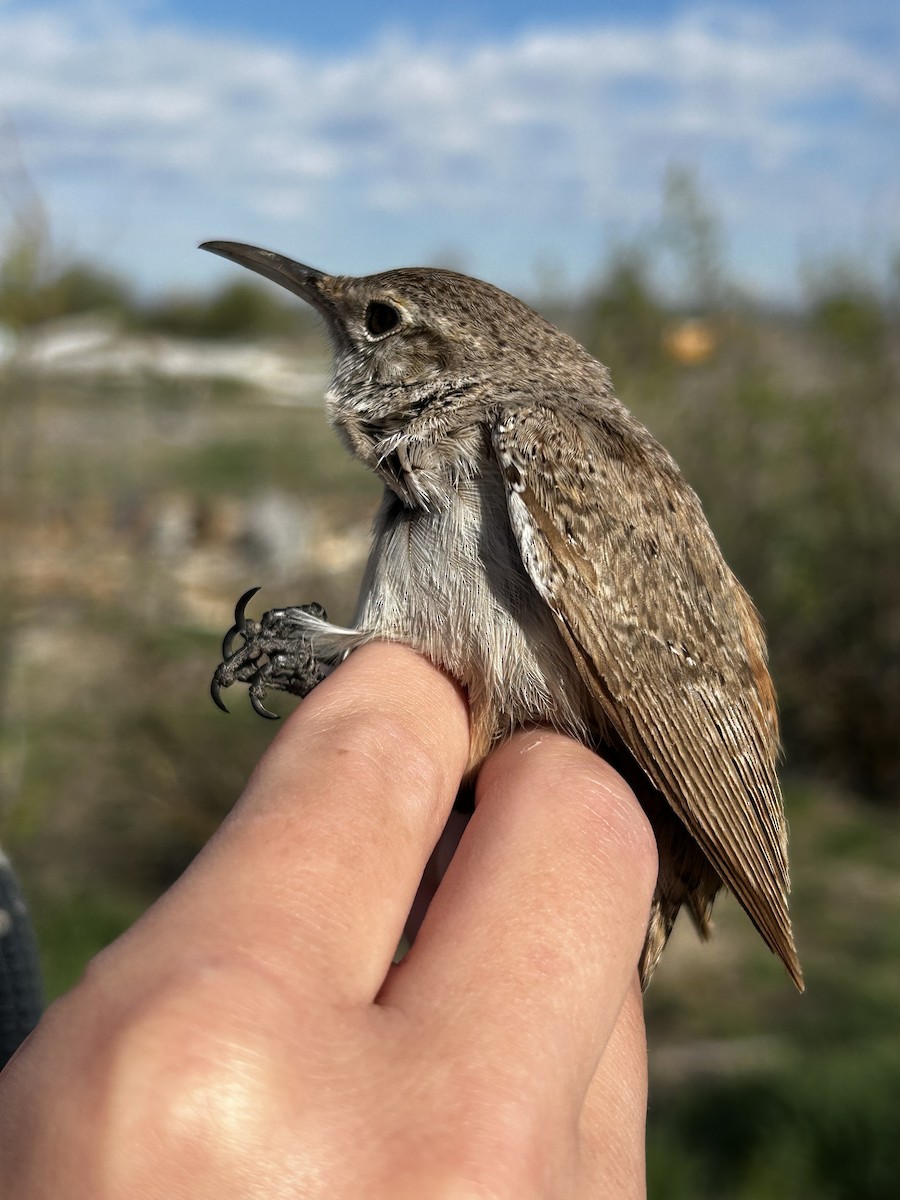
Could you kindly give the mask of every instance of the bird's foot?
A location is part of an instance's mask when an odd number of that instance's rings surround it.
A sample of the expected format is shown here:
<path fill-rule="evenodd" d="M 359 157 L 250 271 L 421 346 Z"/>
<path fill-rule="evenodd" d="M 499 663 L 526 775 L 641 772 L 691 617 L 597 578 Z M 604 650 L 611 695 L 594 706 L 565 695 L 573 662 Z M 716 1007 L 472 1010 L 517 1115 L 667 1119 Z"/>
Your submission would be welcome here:
<path fill-rule="evenodd" d="M 277 715 L 266 708 L 263 702 L 269 688 L 304 697 L 327 675 L 331 664 L 317 657 L 311 627 L 324 625 L 327 620 L 324 609 L 317 604 L 269 610 L 257 622 L 245 616 L 246 606 L 259 589 L 253 588 L 244 594 L 236 604 L 234 624 L 224 637 L 222 648 L 223 660 L 216 669 L 210 687 L 212 699 L 224 712 L 228 711 L 220 695 L 221 690 L 239 682 L 249 684 L 250 702 L 255 712 L 266 718 L 277 719 Z M 239 636 L 244 643 L 233 651 L 234 640 Z"/>

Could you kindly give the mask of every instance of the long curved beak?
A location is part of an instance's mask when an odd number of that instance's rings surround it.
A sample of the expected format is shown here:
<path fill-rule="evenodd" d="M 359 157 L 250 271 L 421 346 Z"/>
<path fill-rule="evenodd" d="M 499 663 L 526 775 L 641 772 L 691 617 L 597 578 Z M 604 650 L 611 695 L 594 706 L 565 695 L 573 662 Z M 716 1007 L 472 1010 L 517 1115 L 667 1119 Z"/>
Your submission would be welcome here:
<path fill-rule="evenodd" d="M 245 267 L 285 288 L 320 309 L 325 299 L 320 289 L 321 283 L 330 277 L 321 272 L 273 251 L 245 244 L 227 241 L 208 241 L 201 244 L 198 248 L 216 254 Z"/>

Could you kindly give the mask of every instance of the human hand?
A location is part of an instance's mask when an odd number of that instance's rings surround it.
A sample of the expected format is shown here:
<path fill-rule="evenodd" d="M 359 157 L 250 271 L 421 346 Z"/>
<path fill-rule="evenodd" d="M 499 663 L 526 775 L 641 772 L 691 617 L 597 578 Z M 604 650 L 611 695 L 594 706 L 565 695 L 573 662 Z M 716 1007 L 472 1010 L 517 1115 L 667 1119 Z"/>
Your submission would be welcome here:
<path fill-rule="evenodd" d="M 287 719 L 229 818 L 181 879 L 132 929 L 95 959 L 77 987 L 54 1006 L 0 1079 L 0 1195 L 10 1200 L 277 1200 L 288 1197 L 335 1200 L 514 1200 L 643 1196 L 646 1059 L 637 969 L 657 869 L 653 835 L 633 795 L 609 766 L 578 744 L 548 730 L 519 734 L 488 758 L 478 782 L 478 805 L 404 963 L 390 965 L 425 864 L 450 811 L 469 748 L 465 698 L 451 681 L 407 647 L 373 643 L 356 652 Z"/>

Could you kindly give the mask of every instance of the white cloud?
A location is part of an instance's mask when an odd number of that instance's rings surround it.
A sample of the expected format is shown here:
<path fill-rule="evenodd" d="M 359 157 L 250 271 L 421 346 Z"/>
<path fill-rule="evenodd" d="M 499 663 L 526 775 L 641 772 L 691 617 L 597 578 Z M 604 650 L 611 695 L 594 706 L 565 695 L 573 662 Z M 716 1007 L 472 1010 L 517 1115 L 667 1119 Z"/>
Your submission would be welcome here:
<path fill-rule="evenodd" d="M 470 257 L 480 257 L 478 228 L 505 221 L 529 253 L 580 236 L 599 221 L 625 223 L 646 218 L 657 203 L 660 176 L 670 161 L 696 163 L 729 221 L 775 223 L 782 232 L 817 225 L 835 230 L 897 204 L 896 126 L 900 107 L 900 78 L 889 52 L 830 28 L 768 16 L 747 9 L 687 8 L 680 17 L 654 27 L 599 24 L 579 32 L 546 29 L 478 45 L 418 44 L 395 35 L 341 56 L 315 57 L 300 50 L 159 23 L 121 4 L 114 9 L 76 1 L 58 9 L 7 3 L 0 31 L 0 108 L 11 118 L 56 220 L 69 234 L 85 211 L 88 229 L 116 202 L 123 242 L 157 218 L 171 228 L 194 218 L 199 197 L 246 229 L 308 221 L 324 235 L 330 224 L 363 232 L 371 222 L 407 221 L 420 240 L 429 227 L 433 244 L 444 244 L 442 228 L 472 228 Z M 817 202 L 827 190 L 828 212 Z"/>

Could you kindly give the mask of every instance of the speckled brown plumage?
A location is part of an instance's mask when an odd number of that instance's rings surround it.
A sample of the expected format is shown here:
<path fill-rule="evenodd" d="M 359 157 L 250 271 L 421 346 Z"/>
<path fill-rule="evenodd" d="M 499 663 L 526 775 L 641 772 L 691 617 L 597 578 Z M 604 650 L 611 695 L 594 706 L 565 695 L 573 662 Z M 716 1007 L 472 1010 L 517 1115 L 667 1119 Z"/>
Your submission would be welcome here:
<path fill-rule="evenodd" d="M 803 987 L 787 906 L 789 887 L 785 820 L 777 776 L 778 726 L 762 628 L 754 607 L 722 557 L 697 498 L 666 451 L 616 399 L 606 369 L 575 342 L 516 299 L 482 282 L 448 271 L 407 268 L 364 278 L 330 277 L 274 253 L 232 243 L 208 243 L 207 247 L 286 286 L 313 304 L 324 317 L 334 348 L 334 378 L 326 399 L 330 419 L 352 453 L 386 482 L 354 627 L 342 630 L 310 610 L 290 609 L 276 615 L 283 628 L 325 665 L 373 637 L 409 641 L 468 688 L 473 721 L 472 773 L 495 743 L 523 725 L 547 722 L 612 755 L 635 787 L 657 834 L 661 868 L 640 972 L 647 983 L 682 905 L 705 937 L 715 895 L 729 886 L 799 987 Z M 286 686 L 282 678 L 256 672 L 257 685 Z M 232 670 L 216 677 L 221 685 L 251 676 Z"/>

